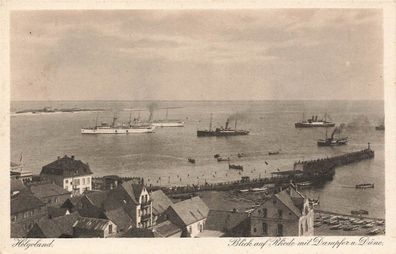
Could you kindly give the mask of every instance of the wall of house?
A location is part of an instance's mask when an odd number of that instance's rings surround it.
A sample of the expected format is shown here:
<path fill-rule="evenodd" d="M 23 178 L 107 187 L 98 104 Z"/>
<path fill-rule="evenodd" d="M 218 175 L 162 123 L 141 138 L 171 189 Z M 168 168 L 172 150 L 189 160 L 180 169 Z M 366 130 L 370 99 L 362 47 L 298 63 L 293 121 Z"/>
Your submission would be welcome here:
<path fill-rule="evenodd" d="M 67 199 L 71 197 L 71 193 L 67 194 L 53 196 L 43 197 L 39 199 L 46 204 L 48 206 L 59 206 L 63 204 Z"/>
<path fill-rule="evenodd" d="M 141 223 L 141 226 L 146 228 L 151 226 L 153 225 L 153 221 L 152 206 L 151 198 L 146 188 L 143 188 L 143 189 L 140 196 L 139 197 L 139 203 L 142 204 L 138 206 L 136 210 L 136 213 L 137 215 L 140 209 L 140 217 L 138 216 L 136 225 L 140 225 L 138 224 Z M 149 214 L 150 216 L 151 217 L 147 220 L 143 220 L 142 217 L 143 216 L 147 215 L 145 214 Z"/>
<path fill-rule="evenodd" d="M 278 224 L 282 225 L 283 231 L 283 236 L 299 236 L 299 218 L 293 213 L 281 202 L 277 198 L 273 197 L 253 211 L 251 215 L 251 228 L 250 232 L 251 236 L 278 236 Z M 267 224 L 267 234 L 263 230 L 263 223 Z M 282 217 L 280 218 L 278 214 L 278 210 L 282 210 Z M 268 216 L 264 217 L 264 209 L 267 209 L 267 215 Z"/>
<path fill-rule="evenodd" d="M 105 238 L 109 237 L 113 237 L 114 236 L 117 234 L 117 225 L 110 221 L 106 227 L 104 231 L 104 236 Z M 110 226 L 112 227 L 112 231 L 110 233 Z"/>
<path fill-rule="evenodd" d="M 304 202 L 303 216 L 300 217 L 299 222 L 299 236 L 314 236 L 314 210 L 309 206 L 309 202 L 307 199 L 305 203 Z"/>
<path fill-rule="evenodd" d="M 203 219 L 187 226 L 186 229 L 190 236 L 191 237 L 196 237 L 201 231 L 202 233 L 206 220 L 207 219 Z"/>
<path fill-rule="evenodd" d="M 70 178 L 64 178 L 62 182 L 62 187 L 67 190 L 73 193 L 73 184 L 74 186 L 74 188 L 78 190 L 74 192 L 74 195 L 80 195 L 86 190 L 92 190 L 92 176 L 88 175 L 84 175 L 86 176 L 81 176 Z"/>
<path fill-rule="evenodd" d="M 11 214 L 11 223 L 22 225 L 23 228 L 28 232 L 34 225 L 36 223 L 42 218 L 47 216 L 48 215 L 47 210 L 45 206 L 42 206 L 42 207 L 34 209 L 29 210 L 22 212 L 14 214 Z"/>

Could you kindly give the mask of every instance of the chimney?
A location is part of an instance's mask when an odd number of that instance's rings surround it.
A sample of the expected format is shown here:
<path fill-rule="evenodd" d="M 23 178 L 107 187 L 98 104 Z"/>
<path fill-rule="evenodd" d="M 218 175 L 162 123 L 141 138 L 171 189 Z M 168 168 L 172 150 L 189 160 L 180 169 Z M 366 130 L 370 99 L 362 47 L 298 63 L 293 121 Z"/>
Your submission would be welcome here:
<path fill-rule="evenodd" d="M 60 156 L 59 157 L 58 155 L 57 160 L 60 160 Z"/>
<path fill-rule="evenodd" d="M 74 160 L 75 156 L 74 158 L 74 155 L 71 155 L 71 159 Z"/>

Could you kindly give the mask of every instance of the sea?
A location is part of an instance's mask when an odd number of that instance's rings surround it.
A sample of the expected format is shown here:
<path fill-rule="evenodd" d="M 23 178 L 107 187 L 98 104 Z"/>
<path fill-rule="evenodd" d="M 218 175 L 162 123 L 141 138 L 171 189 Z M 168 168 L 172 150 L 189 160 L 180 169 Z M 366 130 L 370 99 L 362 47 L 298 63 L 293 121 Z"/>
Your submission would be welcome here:
<path fill-rule="evenodd" d="M 322 158 L 367 148 L 369 142 L 375 153 L 375 158 L 337 168 L 334 180 L 320 187 L 313 187 L 301 190 L 311 198 L 320 198 L 320 209 L 330 211 L 349 214 L 351 210 L 363 209 L 369 211 L 369 217 L 385 218 L 385 194 L 384 131 L 375 130 L 375 126 L 382 123 L 384 116 L 384 101 L 272 101 L 159 101 L 155 102 L 137 101 L 11 101 L 11 159 L 15 162 L 22 162 L 24 169 L 39 174 L 43 166 L 56 160 L 58 156 L 74 155 L 76 159 L 88 163 L 95 176 L 114 175 L 133 177 L 143 177 L 147 185 L 175 186 L 233 181 L 245 176 L 252 178 L 269 177 L 272 172 L 293 169 L 294 162 L 304 160 Z M 185 127 L 163 128 L 156 128 L 155 133 L 120 135 L 82 135 L 79 130 L 83 127 L 92 127 L 97 122 L 110 122 L 116 113 L 119 122 L 127 122 L 131 116 L 146 120 L 149 115 L 148 108 L 154 109 L 153 119 L 165 119 L 168 107 L 168 119 L 179 119 L 185 122 Z M 314 128 L 300 129 L 294 127 L 294 123 L 316 115 L 321 118 L 326 114 L 327 119 L 343 126 L 340 136 L 348 136 L 349 142 L 346 146 L 330 147 L 317 147 L 317 140 L 325 137 L 327 131 L 323 128 Z M 237 128 L 251 130 L 248 136 L 223 137 L 197 137 L 196 133 L 197 129 L 208 129 L 212 113 L 212 128 L 224 126 L 227 118 L 231 116 L 238 116 Z M 16 114 L 17 111 L 29 109 L 41 109 L 45 107 L 60 108 L 103 109 L 104 111 L 58 113 Z M 229 170 L 227 162 L 218 162 L 214 157 L 215 153 L 225 157 L 230 157 L 232 164 L 242 165 L 245 171 Z M 353 187 L 361 183 L 374 183 L 375 189 L 358 190 Z M 188 162 L 188 157 L 196 160 L 195 164 Z M 244 153 L 244 157 L 238 159 L 237 153 Z M 278 155 L 268 155 L 274 151 L 279 151 Z M 333 128 L 329 128 L 327 134 L 330 135 Z M 231 121 L 230 124 L 233 128 L 235 123 Z"/>

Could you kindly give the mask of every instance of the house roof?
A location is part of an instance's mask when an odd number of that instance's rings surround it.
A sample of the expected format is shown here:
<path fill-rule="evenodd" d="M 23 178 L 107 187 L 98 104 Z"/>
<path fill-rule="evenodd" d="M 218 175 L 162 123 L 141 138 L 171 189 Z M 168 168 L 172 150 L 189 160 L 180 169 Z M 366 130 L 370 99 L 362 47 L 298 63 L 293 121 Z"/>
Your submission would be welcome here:
<path fill-rule="evenodd" d="M 300 217 L 302 214 L 298 207 L 297 208 L 293 201 L 288 192 L 288 190 L 284 190 L 274 195 L 278 200 L 282 202 L 285 206 L 297 216 Z"/>
<path fill-rule="evenodd" d="M 170 221 L 168 220 L 166 220 L 154 226 L 153 227 L 152 229 L 155 237 L 168 237 L 177 233 L 181 232 L 182 230 L 177 226 Z"/>
<path fill-rule="evenodd" d="M 153 213 L 157 215 L 162 213 L 166 211 L 167 208 L 173 204 L 173 203 L 166 195 L 162 190 L 158 190 L 151 193 L 150 192 L 150 197 L 152 201 L 152 205 Z"/>
<path fill-rule="evenodd" d="M 79 217 L 75 223 L 74 222 L 73 227 L 75 227 L 90 230 L 104 230 L 110 221 L 106 219 L 91 218 L 83 217 Z"/>
<path fill-rule="evenodd" d="M 209 210 L 209 209 L 199 196 L 188 199 L 175 204 L 173 204 L 169 207 L 174 210 L 178 217 L 182 220 L 185 225 L 189 225 L 196 222 L 206 218 L 208 214 Z"/>
<path fill-rule="evenodd" d="M 58 159 L 53 162 L 46 165 L 42 167 L 42 170 L 40 174 L 49 175 L 59 175 L 64 177 L 64 178 L 68 177 L 72 177 L 88 175 L 93 174 L 91 170 L 90 169 L 89 165 L 84 163 L 79 160 L 75 160 L 73 156 L 69 157 L 65 155 L 64 157 Z"/>
<path fill-rule="evenodd" d="M 127 229 L 131 226 L 133 226 L 135 225 L 133 221 L 124 210 L 123 208 L 113 209 L 115 210 L 106 211 L 104 212 L 105 216 L 115 224 L 116 224 L 119 229 Z"/>
<path fill-rule="evenodd" d="M 16 196 L 12 198 L 11 199 L 11 214 L 14 214 L 34 209 L 39 208 L 46 205 L 41 201 L 41 200 L 31 194 L 27 193 L 21 193 Z"/>
<path fill-rule="evenodd" d="M 52 196 L 67 195 L 67 194 L 71 195 L 72 194 L 61 187 L 53 183 L 43 183 L 45 184 L 30 185 L 30 190 L 33 194 L 35 196 L 39 198 L 51 197 Z"/>
<path fill-rule="evenodd" d="M 84 195 L 92 204 L 93 205 L 97 207 L 102 207 L 103 204 L 107 197 L 108 193 L 108 191 L 92 191 L 85 194 Z"/>
<path fill-rule="evenodd" d="M 73 225 L 79 217 L 78 213 L 76 212 L 75 212 L 69 215 L 66 215 L 51 219 L 46 218 L 42 219 L 37 223 L 36 223 L 34 227 L 38 227 L 41 231 L 44 236 L 48 238 L 57 238 L 63 235 L 67 235 L 72 236 L 73 234 Z M 31 231 L 28 236 L 31 237 L 41 237 L 41 235 L 37 236 L 32 235 Z"/>
<path fill-rule="evenodd" d="M 152 238 L 154 237 L 154 233 L 150 230 L 145 228 L 131 228 L 120 237 L 131 238 Z"/>
<path fill-rule="evenodd" d="M 15 223 L 11 223 L 11 238 L 21 238 L 26 237 L 27 231 L 22 224 Z"/>
<path fill-rule="evenodd" d="M 53 218 L 62 216 L 66 215 L 66 214 L 68 210 L 67 208 L 53 207 L 49 206 L 51 207 L 47 207 L 48 215 L 49 217 Z"/>
<path fill-rule="evenodd" d="M 205 223 L 205 230 L 221 231 L 224 232 L 231 230 L 248 218 L 248 213 L 242 212 L 225 211 L 221 210 L 210 210 L 208 214 L 207 219 Z"/>
<path fill-rule="evenodd" d="M 11 192 L 18 191 L 22 191 L 26 190 L 26 187 L 20 179 L 11 178 L 11 184 L 10 182 L 11 186 L 10 185 L 11 189 Z"/>

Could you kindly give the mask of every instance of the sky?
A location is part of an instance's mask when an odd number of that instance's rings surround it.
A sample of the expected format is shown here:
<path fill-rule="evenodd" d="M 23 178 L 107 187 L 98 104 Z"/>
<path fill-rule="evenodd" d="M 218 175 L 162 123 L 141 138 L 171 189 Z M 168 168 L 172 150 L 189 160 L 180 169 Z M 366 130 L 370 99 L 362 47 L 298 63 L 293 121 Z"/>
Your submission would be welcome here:
<path fill-rule="evenodd" d="M 12 11 L 10 24 L 11 100 L 308 100 L 383 100 L 383 58 L 382 11 L 374 9 L 263 9 L 259 10 L 129 10 L 75 11 Z"/>

